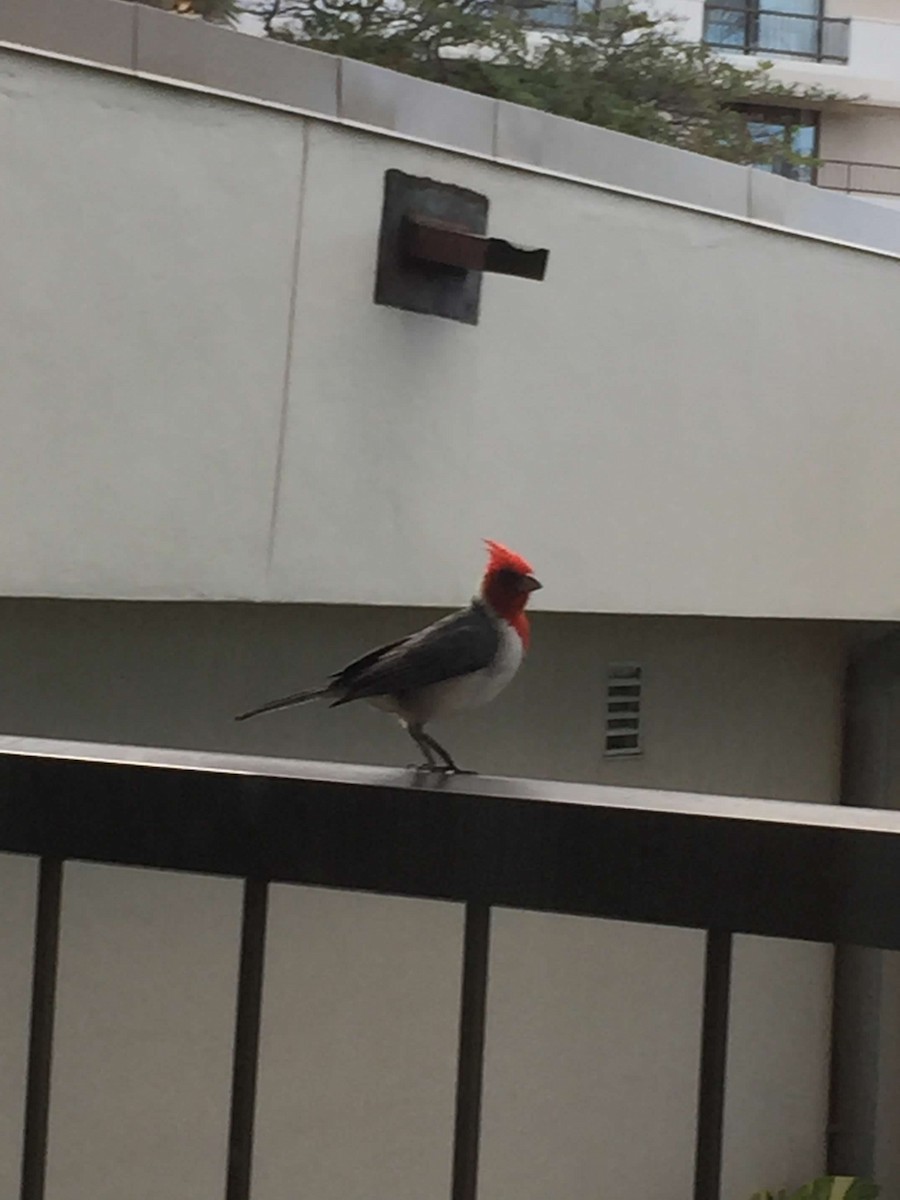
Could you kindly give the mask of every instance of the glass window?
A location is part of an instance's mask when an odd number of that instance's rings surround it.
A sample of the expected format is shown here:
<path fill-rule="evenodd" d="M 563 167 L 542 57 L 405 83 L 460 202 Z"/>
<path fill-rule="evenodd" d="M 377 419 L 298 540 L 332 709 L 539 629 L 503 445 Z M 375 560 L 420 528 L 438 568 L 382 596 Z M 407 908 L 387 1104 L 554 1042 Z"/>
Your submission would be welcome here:
<path fill-rule="evenodd" d="M 813 183 L 814 167 L 807 163 L 798 163 L 791 161 L 790 155 L 795 154 L 815 158 L 818 141 L 818 114 L 807 110 L 743 106 L 736 106 L 745 116 L 749 132 L 755 141 L 785 146 L 785 158 L 776 157 L 772 164 L 759 164 L 760 169 L 800 182 Z"/>
<path fill-rule="evenodd" d="M 558 0 L 554 3 L 541 3 L 537 0 L 507 0 L 508 7 L 517 9 L 526 25 L 538 27 L 565 28 L 574 24 L 577 14 L 593 11 L 597 7 L 596 0 Z"/>
<path fill-rule="evenodd" d="M 817 60 L 846 61 L 847 20 L 825 18 L 821 0 L 706 0 L 704 40 L 711 46 L 740 53 L 784 55 Z"/>
<path fill-rule="evenodd" d="M 757 19 L 757 43 L 761 51 L 769 51 L 814 58 L 818 53 L 819 22 L 815 19 L 821 16 L 821 0 L 777 0 L 766 6 L 761 6 Z M 766 11 L 766 8 L 773 8 L 774 12 Z"/>
<path fill-rule="evenodd" d="M 754 5 L 751 0 L 731 0 L 725 4 L 707 4 L 705 12 L 705 27 L 704 40 L 714 46 L 745 53 L 752 38 L 753 14 Z"/>

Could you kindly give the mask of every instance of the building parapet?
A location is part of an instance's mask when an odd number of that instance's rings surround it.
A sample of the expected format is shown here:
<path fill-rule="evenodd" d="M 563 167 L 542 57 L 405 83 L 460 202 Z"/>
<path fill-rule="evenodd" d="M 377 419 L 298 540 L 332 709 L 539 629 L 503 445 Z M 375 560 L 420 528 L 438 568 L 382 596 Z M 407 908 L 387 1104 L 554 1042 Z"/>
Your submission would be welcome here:
<path fill-rule="evenodd" d="M 894 254 L 900 253 L 900 217 L 895 212 L 852 197 L 822 193 L 806 184 L 770 179 L 749 167 L 731 164 L 507 102 L 495 100 L 367 64 L 229 30 L 125 0 L 5 0 L 0 10 L 0 46 L 59 56 L 123 73 L 204 89 L 329 120 L 358 124 L 476 155 L 581 179 Z"/>

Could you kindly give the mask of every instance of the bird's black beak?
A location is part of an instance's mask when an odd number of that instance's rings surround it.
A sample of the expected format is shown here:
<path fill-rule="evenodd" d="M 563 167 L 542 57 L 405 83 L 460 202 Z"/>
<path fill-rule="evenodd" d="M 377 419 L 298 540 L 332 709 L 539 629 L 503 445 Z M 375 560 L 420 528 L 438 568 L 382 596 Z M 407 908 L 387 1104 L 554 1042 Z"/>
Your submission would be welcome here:
<path fill-rule="evenodd" d="M 542 585 L 536 578 L 530 575 L 526 575 L 521 578 L 520 585 L 521 590 L 527 594 L 540 589 Z"/>

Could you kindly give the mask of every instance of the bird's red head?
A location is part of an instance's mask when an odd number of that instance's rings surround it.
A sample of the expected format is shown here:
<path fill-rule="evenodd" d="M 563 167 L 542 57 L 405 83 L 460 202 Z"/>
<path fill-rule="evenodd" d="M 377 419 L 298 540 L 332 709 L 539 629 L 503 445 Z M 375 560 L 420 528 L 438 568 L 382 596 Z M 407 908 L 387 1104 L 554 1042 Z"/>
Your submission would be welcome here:
<path fill-rule="evenodd" d="M 485 539 L 489 552 L 489 560 L 481 585 L 481 596 L 498 616 L 508 621 L 519 634 L 526 648 L 529 641 L 529 625 L 524 610 L 531 593 L 542 586 L 534 576 L 530 564 L 518 554 L 499 543 Z"/>

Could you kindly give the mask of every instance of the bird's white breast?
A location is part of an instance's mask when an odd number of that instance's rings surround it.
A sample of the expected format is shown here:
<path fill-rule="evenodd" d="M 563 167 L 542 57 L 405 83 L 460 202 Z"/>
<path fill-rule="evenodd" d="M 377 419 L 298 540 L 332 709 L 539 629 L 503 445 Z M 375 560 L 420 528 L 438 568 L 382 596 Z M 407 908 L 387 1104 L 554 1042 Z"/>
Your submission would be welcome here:
<path fill-rule="evenodd" d="M 492 700 L 511 682 L 522 662 L 524 650 L 520 635 L 505 621 L 498 622 L 499 643 L 497 653 L 490 665 L 478 671 L 430 685 L 404 698 L 405 702 L 398 714 L 407 721 L 422 723 L 480 706 Z"/>

